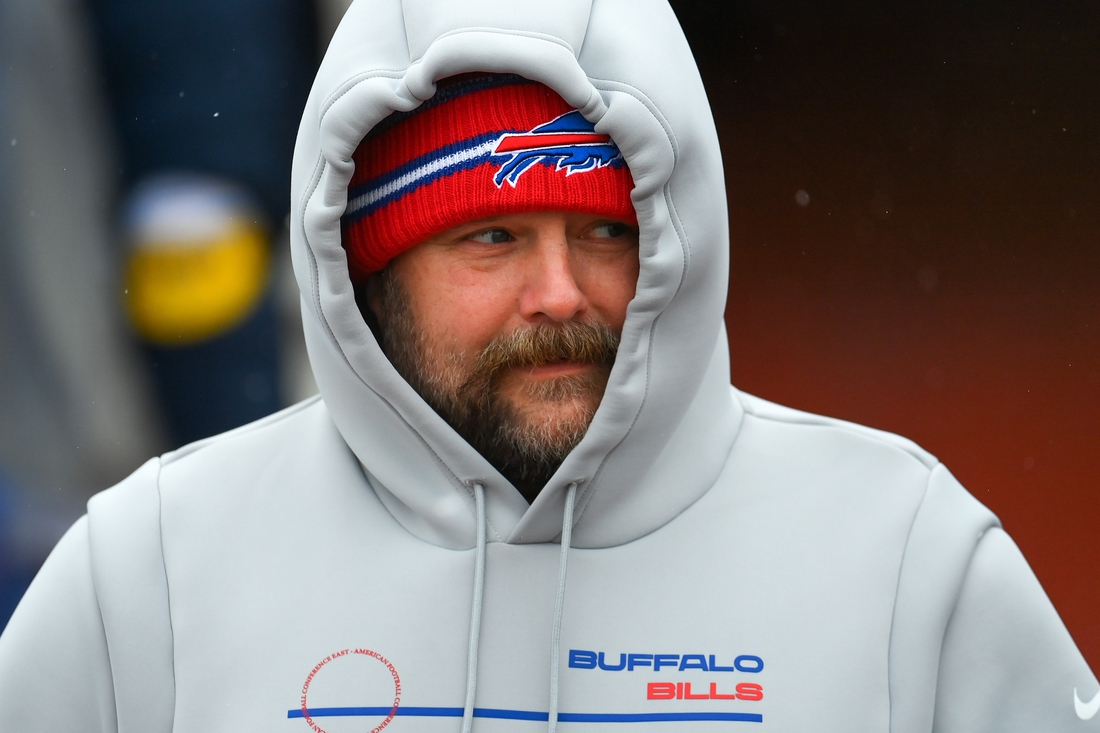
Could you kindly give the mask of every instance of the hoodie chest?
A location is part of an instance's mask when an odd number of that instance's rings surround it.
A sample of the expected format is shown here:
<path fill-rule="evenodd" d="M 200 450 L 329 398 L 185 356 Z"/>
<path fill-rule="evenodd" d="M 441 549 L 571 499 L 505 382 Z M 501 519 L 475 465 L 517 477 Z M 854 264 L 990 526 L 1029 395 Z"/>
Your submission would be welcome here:
<path fill-rule="evenodd" d="M 883 553 L 832 551 L 815 557 L 789 551 L 795 528 L 755 532 L 750 525 L 720 526 L 703 513 L 619 548 L 570 551 L 561 630 L 558 715 L 564 730 L 728 730 L 885 730 L 888 721 L 887 654 L 892 603 L 890 565 Z M 220 564 L 176 574 L 177 597 L 196 598 L 182 587 L 199 581 L 220 591 L 216 601 L 173 606 L 177 679 L 176 730 L 180 732 L 254 729 L 294 731 L 459 731 L 466 692 L 475 553 L 444 550 L 413 540 L 376 542 L 368 536 L 341 543 L 338 537 L 321 537 L 311 553 L 260 543 L 223 558 Z M 492 542 L 488 547 L 477 670 L 475 731 L 545 730 L 550 700 L 550 647 L 559 568 L 558 545 L 512 546 Z"/>

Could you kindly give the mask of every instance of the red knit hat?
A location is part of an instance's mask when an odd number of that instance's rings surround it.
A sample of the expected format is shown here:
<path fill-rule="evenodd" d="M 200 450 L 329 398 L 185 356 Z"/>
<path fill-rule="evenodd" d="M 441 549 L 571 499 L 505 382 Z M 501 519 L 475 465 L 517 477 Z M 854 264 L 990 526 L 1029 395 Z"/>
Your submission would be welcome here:
<path fill-rule="evenodd" d="M 343 241 L 355 282 L 383 268 L 391 259 L 433 235 L 472 220 L 511 213 L 564 210 L 589 213 L 636 224 L 637 220 L 630 197 L 634 182 L 620 152 L 608 136 L 595 133 L 593 125 L 548 87 L 513 75 L 466 75 L 441 82 L 435 95 L 411 113 L 394 113 L 368 134 L 354 154 L 355 170 L 349 189 L 348 205 L 342 221 Z"/>

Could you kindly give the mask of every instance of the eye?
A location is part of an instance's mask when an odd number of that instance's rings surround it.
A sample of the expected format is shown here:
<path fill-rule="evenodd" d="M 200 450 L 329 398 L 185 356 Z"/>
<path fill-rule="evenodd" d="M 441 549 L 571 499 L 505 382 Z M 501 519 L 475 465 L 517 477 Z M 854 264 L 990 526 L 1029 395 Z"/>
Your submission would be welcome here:
<path fill-rule="evenodd" d="M 492 228 L 468 235 L 466 238 L 472 241 L 487 244 L 500 244 L 512 241 L 513 237 L 507 230 L 499 228 Z"/>
<path fill-rule="evenodd" d="M 629 233 L 630 229 L 627 225 L 619 222 L 610 222 L 597 225 L 590 230 L 591 236 L 601 239 L 613 239 L 625 236 Z"/>

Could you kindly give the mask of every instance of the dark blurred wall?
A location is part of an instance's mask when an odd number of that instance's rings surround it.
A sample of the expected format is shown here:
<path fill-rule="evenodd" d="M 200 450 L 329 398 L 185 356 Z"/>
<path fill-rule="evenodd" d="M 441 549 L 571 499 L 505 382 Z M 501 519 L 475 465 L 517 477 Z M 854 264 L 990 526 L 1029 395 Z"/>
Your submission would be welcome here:
<path fill-rule="evenodd" d="M 126 244 L 124 292 L 132 327 L 141 344 L 172 446 L 184 445 L 261 418 L 288 404 L 280 392 L 286 381 L 280 359 L 291 333 L 282 336 L 273 275 L 285 254 L 274 251 L 290 209 L 290 172 L 296 132 L 318 59 L 314 0 L 87 0 L 103 72 L 102 80 L 119 145 L 123 188 L 120 208 L 120 239 Z"/>
<path fill-rule="evenodd" d="M 256 196 L 272 222 L 281 223 L 290 209 L 289 184 L 293 145 L 305 99 L 312 82 L 318 54 L 314 2 L 306 0 L 87 0 L 99 44 L 105 90 L 112 105 L 121 151 L 121 163 L 127 184 L 166 170 L 188 170 L 223 176 L 244 185 Z"/>
<path fill-rule="evenodd" d="M 836 2 L 787 0 L 723 2 L 673 2 L 699 60 L 721 135 L 730 205 L 733 266 L 728 311 L 734 384 L 767 399 L 901 433 L 935 453 L 977 497 L 997 513 L 1025 554 L 1093 668 L 1100 669 L 1100 269 L 1100 4 L 1077 2 Z"/>

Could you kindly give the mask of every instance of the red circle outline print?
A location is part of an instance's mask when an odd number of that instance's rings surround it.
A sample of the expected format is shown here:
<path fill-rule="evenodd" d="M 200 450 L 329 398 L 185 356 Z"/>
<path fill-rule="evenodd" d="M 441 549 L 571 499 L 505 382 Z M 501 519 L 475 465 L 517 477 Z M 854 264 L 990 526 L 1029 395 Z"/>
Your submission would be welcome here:
<path fill-rule="evenodd" d="M 379 733 L 392 721 L 400 705 L 401 685 L 399 674 L 393 665 L 384 657 L 375 651 L 363 648 L 348 648 L 332 654 L 326 657 L 313 668 L 307 677 L 302 687 L 301 704 L 301 710 L 305 721 L 315 733 L 328 733 L 319 726 L 309 714 L 308 701 L 309 688 L 318 672 L 328 664 L 335 660 L 351 654 L 372 657 L 386 667 L 393 679 L 394 685 L 394 694 L 392 706 L 386 718 L 369 732 Z"/>

